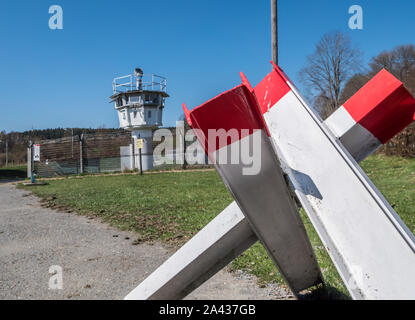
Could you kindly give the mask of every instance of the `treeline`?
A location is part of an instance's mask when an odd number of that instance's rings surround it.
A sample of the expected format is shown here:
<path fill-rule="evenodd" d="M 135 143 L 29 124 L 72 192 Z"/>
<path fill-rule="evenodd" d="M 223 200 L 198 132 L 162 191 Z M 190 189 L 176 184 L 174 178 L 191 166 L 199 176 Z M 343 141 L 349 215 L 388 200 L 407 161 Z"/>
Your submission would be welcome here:
<path fill-rule="evenodd" d="M 112 132 L 124 132 L 124 129 L 114 128 L 100 128 L 96 129 L 90 128 L 57 128 L 53 129 L 51 128 L 49 129 L 31 130 L 22 132 L 21 135 L 29 139 L 35 140 L 39 140 L 58 139 L 63 137 L 78 136 L 82 134 L 107 133 Z"/>

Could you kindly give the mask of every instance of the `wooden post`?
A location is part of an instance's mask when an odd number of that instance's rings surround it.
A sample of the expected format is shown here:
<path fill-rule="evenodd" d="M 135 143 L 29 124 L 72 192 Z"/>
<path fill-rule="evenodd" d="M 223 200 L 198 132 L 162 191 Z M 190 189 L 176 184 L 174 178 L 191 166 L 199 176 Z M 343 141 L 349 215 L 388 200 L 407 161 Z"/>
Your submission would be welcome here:
<path fill-rule="evenodd" d="M 272 60 L 277 66 L 278 64 L 278 58 L 279 60 L 278 53 L 278 14 L 277 16 L 278 8 L 278 1 L 276 0 L 271 0 L 271 36 Z"/>

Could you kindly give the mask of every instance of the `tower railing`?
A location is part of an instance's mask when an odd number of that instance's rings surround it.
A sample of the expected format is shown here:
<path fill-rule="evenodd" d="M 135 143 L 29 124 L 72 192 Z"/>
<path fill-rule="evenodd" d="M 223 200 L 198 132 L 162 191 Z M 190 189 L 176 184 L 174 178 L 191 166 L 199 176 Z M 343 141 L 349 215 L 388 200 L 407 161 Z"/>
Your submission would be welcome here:
<path fill-rule="evenodd" d="M 141 76 L 137 76 L 134 74 L 132 74 L 119 77 L 113 79 L 113 94 L 119 93 L 137 90 L 141 90 L 158 91 L 166 92 L 167 83 L 167 79 L 165 77 L 154 74 L 144 74 Z"/>

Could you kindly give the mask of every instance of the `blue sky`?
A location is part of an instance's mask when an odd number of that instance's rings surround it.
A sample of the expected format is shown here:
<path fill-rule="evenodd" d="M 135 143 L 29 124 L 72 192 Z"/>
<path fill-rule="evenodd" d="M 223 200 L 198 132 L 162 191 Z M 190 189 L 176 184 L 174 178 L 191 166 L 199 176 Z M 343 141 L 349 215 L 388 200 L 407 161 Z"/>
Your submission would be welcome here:
<path fill-rule="evenodd" d="M 181 103 L 185 102 L 191 108 L 240 83 L 238 72 L 243 71 L 254 86 L 270 71 L 270 1 L 212 0 L 160 0 L 156 1 L 126 0 L 108 1 L 88 0 L 20 1 L 2 0 L 0 6 L 0 87 L 1 99 L 0 130 L 15 131 L 60 127 L 118 127 L 117 115 L 109 101 L 112 78 L 132 72 L 134 67 L 139 66 L 147 73 L 156 73 L 167 77 L 169 98 L 164 112 L 164 126 L 174 125 L 182 112 Z M 295 0 L 279 0 L 280 65 L 296 83 L 298 72 L 322 35 L 328 31 L 339 30 L 346 32 L 362 50 L 366 61 L 383 50 L 402 44 L 415 43 L 414 26 L 415 1 L 407 0 Z M 362 5 L 364 12 L 364 31 L 348 29 L 348 8 L 354 4 Z M 49 7 L 55 3 L 63 8 L 63 30 L 49 30 Z"/>

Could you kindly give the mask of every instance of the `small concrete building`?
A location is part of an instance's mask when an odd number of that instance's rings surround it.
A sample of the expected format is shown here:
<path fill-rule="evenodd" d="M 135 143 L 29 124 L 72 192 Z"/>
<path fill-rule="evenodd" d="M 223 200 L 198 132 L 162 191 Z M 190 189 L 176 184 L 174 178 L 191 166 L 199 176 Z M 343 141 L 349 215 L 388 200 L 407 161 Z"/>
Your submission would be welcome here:
<path fill-rule="evenodd" d="M 143 139 L 143 146 L 141 150 L 142 158 L 142 167 L 143 171 L 153 169 L 153 150 L 152 146 L 153 134 L 153 130 L 162 125 L 162 114 L 165 103 L 165 99 L 170 96 L 166 93 L 167 79 L 164 77 L 152 74 L 144 74 L 141 68 L 136 68 L 133 74 L 126 75 L 121 77 L 114 78 L 113 83 L 113 94 L 110 98 L 114 102 L 114 106 L 118 113 L 120 127 L 130 131 L 133 139 L 132 150 L 134 160 L 130 167 L 140 169 L 139 149 L 137 147 L 137 139 Z"/>

